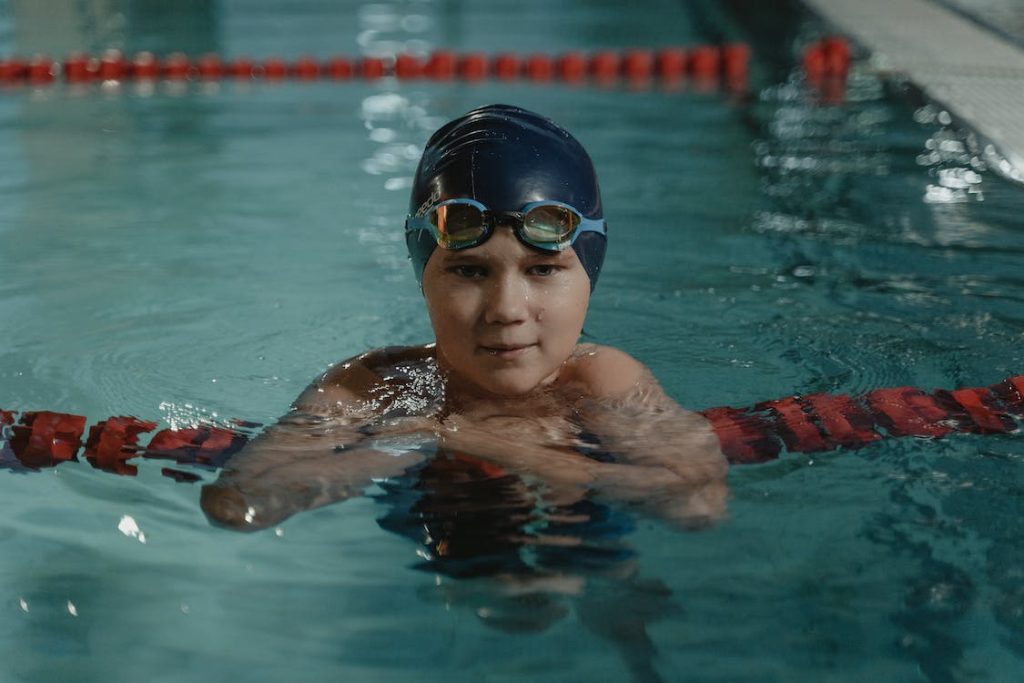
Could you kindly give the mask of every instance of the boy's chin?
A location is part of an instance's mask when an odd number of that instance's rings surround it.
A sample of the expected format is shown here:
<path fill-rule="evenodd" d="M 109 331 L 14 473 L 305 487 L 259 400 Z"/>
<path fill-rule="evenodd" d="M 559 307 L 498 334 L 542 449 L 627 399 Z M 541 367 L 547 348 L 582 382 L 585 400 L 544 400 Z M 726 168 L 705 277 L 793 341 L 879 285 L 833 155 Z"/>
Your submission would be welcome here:
<path fill-rule="evenodd" d="M 535 373 L 511 374 L 500 373 L 496 375 L 492 374 L 484 378 L 478 378 L 473 383 L 475 387 L 490 395 L 500 398 L 512 398 L 523 397 L 537 391 L 545 382 L 546 376 L 539 376 Z"/>

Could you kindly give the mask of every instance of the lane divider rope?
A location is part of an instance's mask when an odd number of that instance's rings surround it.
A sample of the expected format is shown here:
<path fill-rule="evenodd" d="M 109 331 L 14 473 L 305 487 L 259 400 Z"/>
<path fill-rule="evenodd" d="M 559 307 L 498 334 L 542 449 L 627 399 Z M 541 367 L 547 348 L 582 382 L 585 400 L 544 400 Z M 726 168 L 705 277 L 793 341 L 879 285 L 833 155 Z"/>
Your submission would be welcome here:
<path fill-rule="evenodd" d="M 59 62 L 41 54 L 30 59 L 14 56 L 0 58 L 0 84 L 27 84 L 42 86 L 62 81 L 73 83 L 168 80 L 173 81 L 262 80 L 374 80 L 383 78 L 478 81 L 482 79 L 581 82 L 591 79 L 601 82 L 622 79 L 633 81 L 654 79 L 677 80 L 688 78 L 707 80 L 723 79 L 731 87 L 745 86 L 751 50 L 747 44 L 732 44 L 617 51 L 607 50 L 590 53 L 574 51 L 556 55 L 533 53 L 524 55 L 508 52 L 489 54 L 480 52 L 460 53 L 449 50 L 438 50 L 425 57 L 411 54 L 399 54 L 392 57 L 335 57 L 323 60 L 305 57 L 292 61 L 275 58 L 256 60 L 248 58 L 225 59 L 213 53 L 194 58 L 178 52 L 161 58 L 149 52 L 140 52 L 127 59 L 119 50 L 106 50 L 100 57 L 76 52 Z"/>
<path fill-rule="evenodd" d="M 955 433 L 1004 434 L 1019 431 L 1019 421 L 1024 420 L 1024 375 L 1017 375 L 990 386 L 926 392 L 912 387 L 882 388 L 860 396 L 818 393 L 762 402 L 746 408 L 716 407 L 701 411 L 714 428 L 728 461 L 734 465 L 763 463 L 777 458 L 784 452 L 803 453 L 859 448 L 887 437 L 941 438 Z M 253 436 L 261 424 L 236 420 L 231 426 L 203 425 L 158 431 L 144 447 L 139 437 L 154 430 L 158 423 L 127 416 L 111 417 L 87 428 L 85 416 L 47 411 L 0 411 L 0 469 L 37 470 L 76 460 L 79 450 L 93 467 L 116 474 L 135 475 L 138 467 L 127 461 L 138 457 L 209 469 L 220 467 Z M 161 473 L 180 482 L 194 482 L 202 478 L 194 472 L 167 467 Z"/>

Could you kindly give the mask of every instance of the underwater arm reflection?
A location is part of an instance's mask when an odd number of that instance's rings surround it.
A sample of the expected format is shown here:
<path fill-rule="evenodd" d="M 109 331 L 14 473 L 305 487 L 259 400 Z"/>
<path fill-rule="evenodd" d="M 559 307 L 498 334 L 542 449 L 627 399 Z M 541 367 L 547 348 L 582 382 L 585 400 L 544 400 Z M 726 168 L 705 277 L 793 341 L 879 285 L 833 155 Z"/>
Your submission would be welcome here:
<path fill-rule="evenodd" d="M 569 504 L 593 496 L 607 501 L 639 505 L 656 516 L 687 526 L 704 524 L 722 515 L 725 501 L 724 459 L 717 447 L 717 441 L 707 443 L 694 437 L 694 442 L 708 448 L 701 456 L 707 462 L 695 462 L 691 469 L 680 466 L 678 452 L 654 453 L 629 452 L 617 462 L 608 462 L 585 456 L 576 450 L 510 438 L 516 432 L 497 428 L 492 422 L 458 418 L 448 420 L 438 435 L 438 446 L 447 450 L 467 454 L 531 481 L 538 483 L 543 491 L 542 502 L 550 504 Z M 601 419 L 597 413 L 590 413 L 596 419 Z"/>

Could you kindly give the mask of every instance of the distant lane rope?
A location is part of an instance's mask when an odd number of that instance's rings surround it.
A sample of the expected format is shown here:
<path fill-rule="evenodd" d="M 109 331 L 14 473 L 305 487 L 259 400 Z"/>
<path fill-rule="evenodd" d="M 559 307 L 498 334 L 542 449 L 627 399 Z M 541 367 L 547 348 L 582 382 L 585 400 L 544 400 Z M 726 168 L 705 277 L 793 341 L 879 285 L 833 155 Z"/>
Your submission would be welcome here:
<path fill-rule="evenodd" d="M 500 80 L 524 79 L 542 82 L 556 81 L 579 83 L 589 80 L 603 82 L 619 80 L 640 81 L 655 79 L 674 81 L 690 78 L 701 81 L 722 80 L 730 87 L 745 86 L 750 55 L 749 45 L 736 44 L 615 51 L 607 50 L 590 53 L 575 51 L 554 55 L 538 53 L 522 54 L 507 52 L 488 54 L 480 52 L 460 53 L 449 50 L 438 50 L 425 57 L 411 54 L 400 54 L 388 58 L 365 56 L 356 58 L 340 56 L 322 60 L 307 56 L 291 61 L 274 58 L 255 60 L 245 57 L 226 59 L 211 53 L 193 59 L 181 52 L 159 57 L 149 52 L 140 52 L 127 59 L 120 51 L 111 49 L 98 56 L 75 52 L 59 62 L 41 54 L 30 59 L 14 56 L 0 58 L 0 84 L 26 84 L 42 86 L 58 82 L 83 83 L 168 80 L 172 81 L 265 80 L 333 81 L 370 80 L 392 77 L 403 80 L 477 81 L 489 78 Z"/>

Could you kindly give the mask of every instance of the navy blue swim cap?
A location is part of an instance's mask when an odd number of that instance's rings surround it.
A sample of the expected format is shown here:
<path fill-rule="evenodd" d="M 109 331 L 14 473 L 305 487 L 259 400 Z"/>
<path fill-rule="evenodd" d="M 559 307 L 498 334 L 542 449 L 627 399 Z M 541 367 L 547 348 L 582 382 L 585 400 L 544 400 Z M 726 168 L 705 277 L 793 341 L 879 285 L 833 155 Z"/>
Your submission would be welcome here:
<path fill-rule="evenodd" d="M 586 218 L 603 219 L 598 181 L 591 159 L 580 143 L 563 128 L 549 119 L 518 107 L 496 104 L 477 108 L 441 127 L 428 140 L 414 178 L 409 207 L 409 215 L 421 213 L 441 201 L 458 198 L 477 200 L 492 211 L 515 212 L 532 202 L 550 200 L 570 205 Z M 596 284 L 606 251 L 606 236 L 596 232 L 581 232 L 572 246 L 589 278 L 592 291 Z M 417 279 L 422 284 L 423 269 L 437 245 L 429 231 L 418 230 L 406 234 L 406 241 Z"/>

